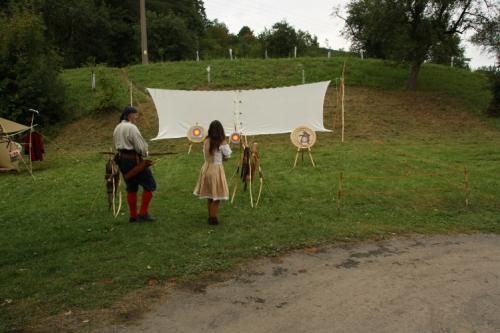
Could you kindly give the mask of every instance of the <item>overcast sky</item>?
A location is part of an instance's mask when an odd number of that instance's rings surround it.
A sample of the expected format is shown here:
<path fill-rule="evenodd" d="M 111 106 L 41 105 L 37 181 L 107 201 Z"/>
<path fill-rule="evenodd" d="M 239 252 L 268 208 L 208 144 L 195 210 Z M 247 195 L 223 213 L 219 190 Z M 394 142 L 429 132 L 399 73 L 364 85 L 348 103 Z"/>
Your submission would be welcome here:
<path fill-rule="evenodd" d="M 204 0 L 207 17 L 211 20 L 217 19 L 226 24 L 231 33 L 237 34 L 243 25 L 249 26 L 256 36 L 266 28 L 270 28 L 274 23 L 285 20 L 296 29 L 306 31 L 318 37 L 318 41 L 321 46 L 337 49 L 342 48 L 348 51 L 350 43 L 339 34 L 343 28 L 343 21 L 332 16 L 334 6 L 345 7 L 347 0 Z M 494 65 L 494 57 L 481 52 L 480 48 L 469 43 L 465 43 L 467 57 L 471 58 L 470 66 L 474 68 Z"/>

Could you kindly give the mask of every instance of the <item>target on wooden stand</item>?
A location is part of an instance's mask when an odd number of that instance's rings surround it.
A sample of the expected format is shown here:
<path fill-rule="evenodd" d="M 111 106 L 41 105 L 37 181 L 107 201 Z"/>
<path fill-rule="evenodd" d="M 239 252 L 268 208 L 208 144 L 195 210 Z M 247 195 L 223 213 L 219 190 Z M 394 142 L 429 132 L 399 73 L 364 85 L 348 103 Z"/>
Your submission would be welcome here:
<path fill-rule="evenodd" d="M 202 142 L 205 139 L 206 135 L 205 129 L 201 126 L 195 125 L 197 126 L 192 126 L 188 129 L 187 136 L 187 137 L 191 142 L 198 143 Z"/>
<path fill-rule="evenodd" d="M 314 168 L 315 164 L 311 152 L 311 147 L 315 144 L 316 140 L 316 135 L 315 131 L 310 128 L 306 126 L 299 126 L 292 131 L 290 135 L 291 140 L 295 147 L 297 147 L 297 151 L 294 163 L 294 167 L 296 167 L 299 155 L 299 153 L 302 153 L 302 161 L 303 157 L 304 150 L 308 152 L 311 162 Z"/>

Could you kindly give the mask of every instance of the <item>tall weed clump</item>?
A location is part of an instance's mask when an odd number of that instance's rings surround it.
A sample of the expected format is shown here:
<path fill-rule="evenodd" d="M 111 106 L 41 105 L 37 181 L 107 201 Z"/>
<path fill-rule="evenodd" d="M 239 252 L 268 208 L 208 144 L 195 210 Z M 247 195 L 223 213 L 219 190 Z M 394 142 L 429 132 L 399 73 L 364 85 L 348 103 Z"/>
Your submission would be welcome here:
<path fill-rule="evenodd" d="M 96 77 L 95 98 L 91 112 L 98 113 L 103 113 L 121 109 L 123 106 L 123 98 L 124 94 L 123 89 L 123 85 L 119 77 L 115 75 L 103 66 L 98 66 L 95 71 Z"/>

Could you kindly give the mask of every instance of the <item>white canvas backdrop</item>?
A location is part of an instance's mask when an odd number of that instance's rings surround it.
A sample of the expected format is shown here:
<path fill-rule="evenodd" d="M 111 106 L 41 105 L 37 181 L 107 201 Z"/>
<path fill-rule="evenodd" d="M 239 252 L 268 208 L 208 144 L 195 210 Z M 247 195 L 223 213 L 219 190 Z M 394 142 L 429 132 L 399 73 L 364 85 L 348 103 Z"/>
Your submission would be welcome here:
<path fill-rule="evenodd" d="M 291 132 L 295 128 L 302 125 L 308 126 L 316 131 L 328 131 L 323 124 L 323 107 L 324 97 L 330 81 L 279 88 L 248 90 L 212 91 L 189 91 L 156 89 L 148 88 L 157 110 L 159 121 L 159 131 L 157 137 L 152 140 L 185 137 L 189 128 L 195 125 L 200 125 L 207 129 L 211 121 L 217 119 L 223 124 L 227 136 L 233 131 L 236 123 L 240 132 L 246 135 L 274 134 Z"/>

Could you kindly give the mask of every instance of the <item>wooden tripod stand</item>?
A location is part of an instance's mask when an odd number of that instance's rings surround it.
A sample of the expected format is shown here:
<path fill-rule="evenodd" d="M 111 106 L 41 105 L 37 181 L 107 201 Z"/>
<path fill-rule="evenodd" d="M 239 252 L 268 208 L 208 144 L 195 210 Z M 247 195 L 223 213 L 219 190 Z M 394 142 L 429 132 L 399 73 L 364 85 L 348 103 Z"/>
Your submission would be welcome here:
<path fill-rule="evenodd" d="M 310 147 L 306 147 L 308 148 L 298 148 L 296 154 L 294 164 L 294 168 L 296 167 L 299 155 L 299 153 L 301 153 L 302 159 L 303 162 L 304 160 L 304 153 L 307 149 L 313 167 L 315 167 L 315 164 L 313 159 L 312 154 Z"/>

